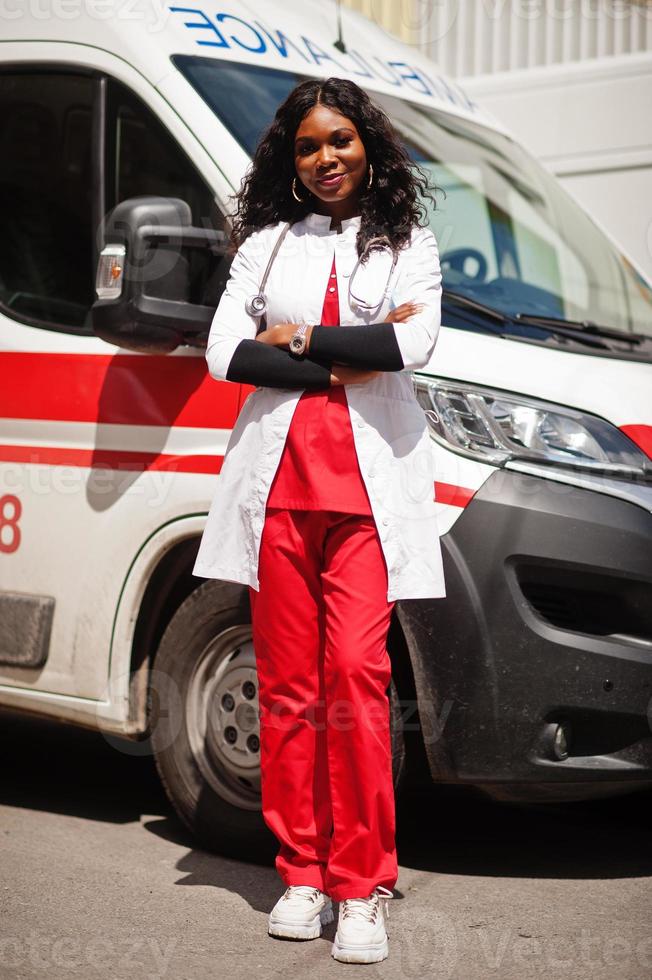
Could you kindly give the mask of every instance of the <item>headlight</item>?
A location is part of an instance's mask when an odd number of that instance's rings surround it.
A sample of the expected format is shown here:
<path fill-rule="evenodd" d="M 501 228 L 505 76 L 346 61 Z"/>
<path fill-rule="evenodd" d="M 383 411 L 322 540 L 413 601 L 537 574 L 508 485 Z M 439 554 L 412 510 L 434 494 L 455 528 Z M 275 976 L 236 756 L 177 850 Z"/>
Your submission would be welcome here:
<path fill-rule="evenodd" d="M 443 380 L 413 377 L 416 395 L 426 414 L 433 438 L 446 447 L 471 458 L 499 465 L 511 459 L 521 459 L 613 474 L 625 479 L 652 475 L 652 463 L 644 453 L 618 428 L 605 420 L 559 405 L 478 386 Z"/>

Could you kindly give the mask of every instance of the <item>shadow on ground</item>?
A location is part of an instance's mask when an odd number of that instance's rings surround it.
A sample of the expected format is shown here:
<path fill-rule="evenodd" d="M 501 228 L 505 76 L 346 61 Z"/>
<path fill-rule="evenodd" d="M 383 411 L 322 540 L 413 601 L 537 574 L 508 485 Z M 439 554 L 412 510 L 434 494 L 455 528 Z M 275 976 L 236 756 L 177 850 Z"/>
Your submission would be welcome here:
<path fill-rule="evenodd" d="M 450 787 L 412 786 L 397 806 L 397 842 L 399 863 L 406 868 L 449 875 L 579 879 L 641 877 L 652 875 L 652 853 L 649 830 L 652 813 L 652 791 L 647 790 L 615 798 L 579 803 L 515 805 L 493 803 L 474 791 Z M 273 852 L 265 865 L 249 863 L 247 854 L 210 855 L 199 847 L 172 809 L 160 784 L 151 754 L 139 754 L 136 744 L 107 739 L 101 734 L 2 708 L 0 715 L 1 804 L 68 815 L 101 822 L 132 823 L 147 815 L 143 828 L 189 849 L 176 867 L 186 875 L 179 884 L 211 884 L 236 891 L 256 909 L 268 909 L 278 896 L 280 884 L 273 865 Z"/>

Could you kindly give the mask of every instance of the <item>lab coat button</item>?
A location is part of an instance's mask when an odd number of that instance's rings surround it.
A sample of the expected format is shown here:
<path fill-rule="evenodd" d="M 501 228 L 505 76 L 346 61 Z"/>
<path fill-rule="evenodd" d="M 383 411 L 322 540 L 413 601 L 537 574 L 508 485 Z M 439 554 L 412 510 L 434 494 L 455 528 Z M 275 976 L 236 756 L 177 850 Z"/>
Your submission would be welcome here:
<path fill-rule="evenodd" d="M 390 523 L 388 518 L 383 518 L 382 521 L 383 525 L 387 526 Z"/>

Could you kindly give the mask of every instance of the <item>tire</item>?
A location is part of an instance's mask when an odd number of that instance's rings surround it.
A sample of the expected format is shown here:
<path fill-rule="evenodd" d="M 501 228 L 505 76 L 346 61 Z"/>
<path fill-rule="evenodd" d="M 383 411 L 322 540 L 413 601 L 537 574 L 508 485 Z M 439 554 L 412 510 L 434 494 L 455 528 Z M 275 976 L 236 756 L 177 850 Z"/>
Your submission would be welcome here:
<path fill-rule="evenodd" d="M 197 588 L 180 606 L 163 634 L 150 674 L 150 730 L 155 763 L 167 796 L 182 821 L 206 850 L 222 853 L 246 855 L 249 860 L 272 861 L 279 845 L 265 824 L 261 812 L 258 694 L 248 589 L 236 583 L 209 580 Z M 400 789 L 405 768 L 405 748 L 398 695 L 393 679 L 389 687 L 393 774 L 395 793 Z"/>

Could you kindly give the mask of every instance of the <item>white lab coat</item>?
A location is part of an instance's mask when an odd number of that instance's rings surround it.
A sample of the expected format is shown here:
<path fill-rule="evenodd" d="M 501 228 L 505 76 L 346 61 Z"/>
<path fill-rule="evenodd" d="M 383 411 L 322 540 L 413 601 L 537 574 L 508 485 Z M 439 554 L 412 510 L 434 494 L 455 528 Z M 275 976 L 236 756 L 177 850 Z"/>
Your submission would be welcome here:
<path fill-rule="evenodd" d="M 410 245 L 401 250 L 389 283 L 390 250 L 372 251 L 367 262 L 357 270 L 349 297 L 349 277 L 357 259 L 355 240 L 362 218 L 343 219 L 341 234 L 330 230 L 331 216 L 312 213 L 291 227 L 274 262 L 265 291 L 268 305 L 267 326 L 282 322 L 319 323 L 335 251 L 341 326 L 380 323 L 389 311 L 409 299 L 424 304 L 424 310 L 394 328 L 405 366 L 403 371 L 382 371 L 371 381 L 345 385 L 356 451 L 388 569 L 388 599 L 444 597 L 446 593 L 434 497 L 434 454 L 425 414 L 417 402 L 410 371 L 426 366 L 432 356 L 441 323 L 441 275 L 437 241 L 431 229 L 413 227 Z M 293 413 L 304 389 L 259 387 L 247 396 L 230 436 L 193 571 L 196 576 L 239 582 L 259 589 L 257 570 L 267 497 L 281 457 Z M 245 312 L 245 298 L 257 293 L 269 255 L 285 223 L 280 222 L 249 235 L 234 257 L 229 279 L 214 315 L 205 354 L 211 377 L 224 381 L 231 357 L 242 338 L 255 338 L 259 319 Z M 369 311 L 358 307 L 353 296 L 378 305 Z"/>

